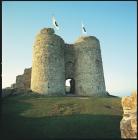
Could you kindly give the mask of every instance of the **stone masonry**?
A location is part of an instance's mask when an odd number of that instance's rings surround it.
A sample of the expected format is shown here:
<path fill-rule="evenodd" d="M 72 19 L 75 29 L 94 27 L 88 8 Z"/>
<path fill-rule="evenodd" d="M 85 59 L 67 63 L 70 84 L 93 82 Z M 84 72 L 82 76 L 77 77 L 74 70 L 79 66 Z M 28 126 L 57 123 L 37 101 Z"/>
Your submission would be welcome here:
<path fill-rule="evenodd" d="M 42 94 L 53 95 L 64 95 L 65 93 L 65 74 L 64 55 L 64 41 L 58 36 L 54 34 L 54 30 L 49 28 L 48 29 L 44 28 L 45 29 L 42 29 L 38 35 L 37 35 L 35 44 L 33 47 L 33 57 L 32 70 L 31 87 L 32 91 Z"/>
<path fill-rule="evenodd" d="M 102 63 L 101 53 L 99 40 L 96 37 L 92 36 L 84 36 L 86 37 L 81 37 L 75 42 L 74 47 L 75 56 L 74 61 L 74 70 L 75 88 L 75 93 L 78 95 L 89 95 L 89 96 L 93 95 L 100 96 L 104 96 L 106 91 L 105 86 L 103 70 Z"/>
<path fill-rule="evenodd" d="M 88 96 L 106 96 L 106 90 L 105 86 L 103 69 L 102 62 L 100 46 L 99 40 L 96 37 L 92 36 L 83 36 L 78 39 L 74 44 L 65 44 L 63 39 L 59 36 L 55 34 L 53 29 L 51 28 L 45 28 L 40 31 L 36 37 L 35 43 L 33 47 L 33 58 L 31 78 L 31 90 L 37 93 L 42 94 L 55 96 L 53 95 L 65 95 L 65 80 L 68 79 L 73 79 L 74 83 L 75 91 L 74 93 L 77 95 Z"/>
<path fill-rule="evenodd" d="M 106 90 L 103 70 L 101 53 L 99 40 L 93 36 L 82 36 L 78 38 L 74 44 L 69 44 L 65 43 L 63 39 L 59 36 L 54 33 L 54 29 L 50 28 L 44 28 L 37 34 L 35 42 L 33 48 L 33 55 L 32 68 L 25 69 L 23 75 L 18 75 L 16 78 L 16 83 L 12 85 L 12 88 L 27 90 L 30 89 L 34 92 L 39 94 L 50 95 L 50 96 L 65 95 L 65 82 L 67 79 L 71 79 L 71 90 L 75 95 L 80 96 L 108 96 Z"/>
<path fill-rule="evenodd" d="M 121 138 L 126 139 L 132 139 L 132 138 L 134 139 L 135 138 L 136 140 L 137 136 L 137 93 L 135 92 L 133 93 L 132 94 L 132 95 L 128 97 L 123 97 L 122 100 L 123 113 L 123 117 L 120 123 L 121 137 Z"/>
<path fill-rule="evenodd" d="M 16 76 L 16 82 L 14 85 L 13 83 L 11 87 L 14 88 L 21 90 L 29 90 L 30 89 L 31 79 L 31 69 L 33 68 L 28 68 L 26 69 L 25 69 L 23 74 L 21 75 Z"/>

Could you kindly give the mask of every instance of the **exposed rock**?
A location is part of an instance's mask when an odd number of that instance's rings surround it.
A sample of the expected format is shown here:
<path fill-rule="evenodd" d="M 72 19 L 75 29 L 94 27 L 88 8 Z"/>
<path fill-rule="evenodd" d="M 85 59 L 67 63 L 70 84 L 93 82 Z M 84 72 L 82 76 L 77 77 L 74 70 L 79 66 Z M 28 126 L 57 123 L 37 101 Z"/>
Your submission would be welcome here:
<path fill-rule="evenodd" d="M 121 134 L 121 138 L 137 138 L 137 93 L 135 92 L 133 92 L 131 96 L 127 97 L 123 97 L 122 100 L 122 104 L 124 115 L 123 113 L 123 118 L 120 123 Z"/>

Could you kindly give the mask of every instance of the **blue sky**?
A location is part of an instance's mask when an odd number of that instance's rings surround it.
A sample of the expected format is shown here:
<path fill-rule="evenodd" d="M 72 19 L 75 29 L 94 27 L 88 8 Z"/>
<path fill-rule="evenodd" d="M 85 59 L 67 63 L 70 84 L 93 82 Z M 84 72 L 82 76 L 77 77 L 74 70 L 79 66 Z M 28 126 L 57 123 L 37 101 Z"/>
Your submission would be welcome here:
<path fill-rule="evenodd" d="M 121 2 L 117 1 L 111 2 L 93 2 L 91 1 L 87 2 L 82 1 L 74 2 L 46 1 L 41 2 L 37 1 L 36 2 L 30 1 L 31 2 L 11 1 L 2 2 L 2 87 L 6 87 L 10 85 L 15 82 L 16 76 L 22 74 L 25 68 L 31 67 L 32 63 L 32 48 L 36 35 L 42 28 L 47 27 L 53 27 L 51 22 L 51 18 L 53 13 L 61 29 L 55 33 L 59 35 L 68 43 L 73 43 L 81 34 L 81 22 L 82 20 L 87 31 L 88 35 L 92 35 L 97 37 L 100 41 L 104 72 L 106 88 L 109 93 L 120 96 L 129 95 L 131 91 L 136 90 L 137 88 L 137 59 L 137 33 L 136 6 L 136 2 L 132 1 Z"/>

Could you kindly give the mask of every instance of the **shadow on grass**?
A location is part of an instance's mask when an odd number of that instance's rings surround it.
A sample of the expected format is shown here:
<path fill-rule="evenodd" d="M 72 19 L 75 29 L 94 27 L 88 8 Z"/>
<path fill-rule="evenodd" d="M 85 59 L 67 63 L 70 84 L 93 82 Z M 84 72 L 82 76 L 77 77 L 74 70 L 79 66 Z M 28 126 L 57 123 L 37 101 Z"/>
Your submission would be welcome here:
<path fill-rule="evenodd" d="M 11 101 L 13 102 L 5 102 L 3 106 L 2 119 L 2 130 L 1 132 L 2 140 L 12 139 L 16 140 L 25 139 L 33 140 L 37 139 L 56 138 L 108 138 L 120 138 L 120 124 L 121 116 L 101 115 L 80 114 L 76 114 L 67 116 L 56 116 L 48 117 L 48 116 L 36 118 L 35 116 L 31 118 L 26 116 L 26 117 L 22 116 L 21 113 L 31 108 L 32 106 L 31 104 L 27 103 L 24 104 L 20 102 L 15 100 Z"/>

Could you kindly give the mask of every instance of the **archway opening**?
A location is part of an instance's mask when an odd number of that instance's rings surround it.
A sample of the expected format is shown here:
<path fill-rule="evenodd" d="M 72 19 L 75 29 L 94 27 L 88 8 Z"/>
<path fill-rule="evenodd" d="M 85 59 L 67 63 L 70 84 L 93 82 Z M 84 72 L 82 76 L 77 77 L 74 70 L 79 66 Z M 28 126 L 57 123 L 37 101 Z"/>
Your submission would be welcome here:
<path fill-rule="evenodd" d="M 71 79 L 66 79 L 65 85 L 66 93 L 67 94 L 75 94 L 75 81 L 72 77 Z"/>

